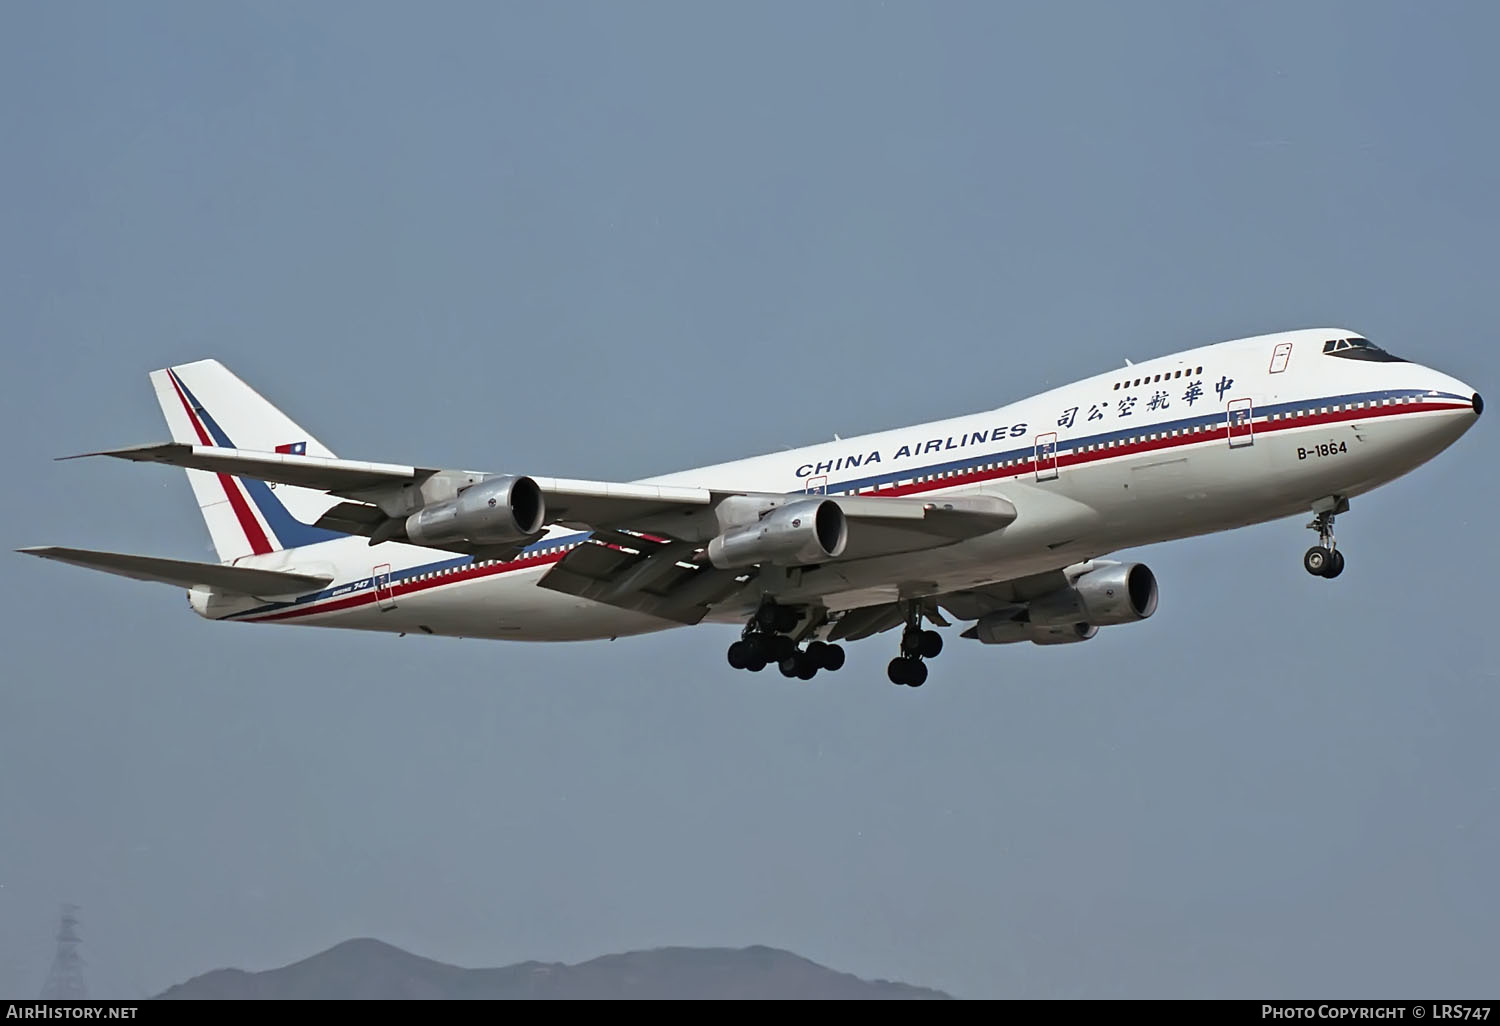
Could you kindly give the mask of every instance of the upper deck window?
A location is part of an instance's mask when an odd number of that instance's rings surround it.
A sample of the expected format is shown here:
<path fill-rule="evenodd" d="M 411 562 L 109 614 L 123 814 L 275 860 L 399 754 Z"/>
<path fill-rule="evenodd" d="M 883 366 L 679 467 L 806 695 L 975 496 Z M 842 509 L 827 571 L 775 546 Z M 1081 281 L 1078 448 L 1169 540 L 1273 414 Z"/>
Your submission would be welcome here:
<path fill-rule="evenodd" d="M 1361 336 L 1343 339 L 1326 341 L 1322 353 L 1342 358 L 1378 362 L 1408 362 L 1404 359 L 1394 356 Z"/>

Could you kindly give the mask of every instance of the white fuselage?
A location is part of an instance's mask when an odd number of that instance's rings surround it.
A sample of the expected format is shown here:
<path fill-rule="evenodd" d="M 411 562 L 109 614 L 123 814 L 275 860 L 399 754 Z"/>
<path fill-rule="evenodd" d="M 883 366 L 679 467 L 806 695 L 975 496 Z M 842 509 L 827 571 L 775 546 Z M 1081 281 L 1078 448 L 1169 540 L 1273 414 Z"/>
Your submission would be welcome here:
<path fill-rule="evenodd" d="M 1456 379 L 1415 363 L 1346 358 L 1323 351 L 1327 342 L 1356 336 L 1349 331 L 1314 329 L 1220 343 L 1111 371 L 987 412 L 651 478 L 647 483 L 739 491 L 880 495 L 993 494 L 1012 502 L 1019 514 L 1012 525 L 975 539 L 914 553 L 830 564 L 804 572 L 763 572 L 711 611 L 709 621 L 742 622 L 768 593 L 784 604 L 815 603 L 834 611 L 979 587 L 1069 565 L 1125 548 L 1229 529 L 1307 512 L 1322 499 L 1360 495 L 1419 466 L 1453 443 L 1475 422 L 1480 406 L 1473 389 Z M 332 586 L 294 601 L 265 602 L 193 593 L 193 607 L 210 618 L 517 640 L 585 640 L 664 630 L 677 623 L 536 587 L 541 576 L 587 535 L 557 527 L 516 559 L 499 563 L 395 542 L 370 547 L 364 538 L 344 538 L 241 560 L 240 565 L 334 573 Z"/>

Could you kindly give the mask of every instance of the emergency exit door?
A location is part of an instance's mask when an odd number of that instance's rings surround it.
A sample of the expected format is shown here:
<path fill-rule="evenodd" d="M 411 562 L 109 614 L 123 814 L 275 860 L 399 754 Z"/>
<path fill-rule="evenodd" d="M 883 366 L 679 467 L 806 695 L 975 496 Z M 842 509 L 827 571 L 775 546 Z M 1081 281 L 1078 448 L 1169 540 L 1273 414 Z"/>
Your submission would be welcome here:
<path fill-rule="evenodd" d="M 1253 445 L 1253 413 L 1252 400 L 1248 398 L 1232 400 L 1228 406 L 1228 439 L 1231 449 Z"/>

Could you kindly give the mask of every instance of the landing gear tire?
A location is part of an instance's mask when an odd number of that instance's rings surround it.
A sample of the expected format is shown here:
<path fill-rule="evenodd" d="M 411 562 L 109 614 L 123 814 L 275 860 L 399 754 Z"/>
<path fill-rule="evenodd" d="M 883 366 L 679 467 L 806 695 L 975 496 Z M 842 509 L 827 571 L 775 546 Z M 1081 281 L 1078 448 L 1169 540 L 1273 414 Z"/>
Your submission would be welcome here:
<path fill-rule="evenodd" d="M 1341 551 L 1335 549 L 1332 553 L 1333 560 L 1330 565 L 1323 575 L 1327 579 L 1337 578 L 1343 571 L 1345 567 L 1345 558 Z"/>
<path fill-rule="evenodd" d="M 805 681 L 813 679 L 819 668 L 818 664 L 811 659 L 807 653 L 794 651 L 793 655 L 779 661 L 778 666 L 783 676 L 790 678 L 795 677 Z"/>
<path fill-rule="evenodd" d="M 807 659 L 816 667 L 833 672 L 843 667 L 845 660 L 845 654 L 843 648 L 839 645 L 816 640 L 807 645 L 805 653 Z"/>
<path fill-rule="evenodd" d="M 905 602 L 904 614 L 906 625 L 902 633 L 900 645 L 900 655 L 888 665 L 888 675 L 893 683 L 913 687 L 920 687 L 927 679 L 928 669 L 923 660 L 935 657 L 943 651 L 944 643 L 942 636 L 936 631 L 923 629 L 921 604 L 916 601 Z"/>
<path fill-rule="evenodd" d="M 1308 573 L 1315 576 L 1326 577 L 1330 576 L 1330 570 L 1337 565 L 1341 571 L 1342 566 L 1335 561 L 1334 552 L 1321 545 L 1310 548 L 1304 555 L 1304 566 Z"/>
<path fill-rule="evenodd" d="M 765 669 L 768 663 L 763 653 L 756 648 L 748 658 L 744 668 L 745 669 L 752 672 L 759 672 Z"/>
<path fill-rule="evenodd" d="M 729 646 L 727 656 L 729 664 L 736 670 L 742 670 L 748 667 L 753 650 L 753 646 L 740 639 Z"/>
<path fill-rule="evenodd" d="M 919 659 L 908 657 L 897 657 L 891 661 L 888 667 L 888 677 L 894 684 L 912 687 L 920 687 L 925 683 L 928 673 L 926 666 Z"/>
<path fill-rule="evenodd" d="M 790 658 L 797 653 L 796 642 L 790 637 L 784 634 L 772 635 L 767 638 L 772 656 L 778 661 Z"/>

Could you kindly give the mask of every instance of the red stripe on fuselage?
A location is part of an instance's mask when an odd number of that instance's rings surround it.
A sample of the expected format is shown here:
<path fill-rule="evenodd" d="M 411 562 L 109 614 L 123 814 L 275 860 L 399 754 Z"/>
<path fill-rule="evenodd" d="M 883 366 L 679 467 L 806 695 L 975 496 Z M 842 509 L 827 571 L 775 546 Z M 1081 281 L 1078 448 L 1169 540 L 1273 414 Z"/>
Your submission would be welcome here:
<path fill-rule="evenodd" d="M 1069 451 L 1058 456 L 1055 465 L 1059 469 L 1194 444 L 1218 441 L 1227 443 L 1228 433 L 1227 421 L 1225 425 L 1194 432 L 1179 430 L 1176 435 L 1170 434 L 1170 428 L 1154 431 L 1149 427 L 1142 427 L 1142 435 L 1157 434 L 1161 437 L 1082 451 Z M 1470 407 L 1445 403 L 1418 403 L 1335 411 L 1251 422 L 1249 433 L 1255 435 L 1343 422 L 1421 412 L 1460 411 Z M 955 473 L 951 476 L 903 485 L 886 486 L 860 493 L 877 496 L 902 496 L 1003 478 L 1014 478 L 1037 473 L 1035 458 L 1009 466 L 987 470 Z M 1067 440 L 1058 440 L 1058 451 L 1067 447 Z M 1046 469 L 1053 469 L 1053 461 L 1046 461 Z"/>
<path fill-rule="evenodd" d="M 504 564 L 472 566 L 446 573 L 440 573 L 431 578 L 393 583 L 390 588 L 380 588 L 381 598 L 389 597 L 393 599 L 438 587 L 489 576 L 548 565 L 558 562 L 566 555 L 567 551 L 520 559 Z M 251 619 L 247 618 L 245 622 L 269 622 L 301 616 L 345 610 L 374 602 L 377 596 L 373 584 L 370 589 L 310 608 L 286 610 Z"/>
<path fill-rule="evenodd" d="M 272 552 L 273 548 L 255 517 L 238 485 L 230 475 L 221 472 L 217 476 L 254 554 L 264 554 Z M 193 410 L 173 372 L 169 370 L 168 374 L 181 403 L 202 444 L 210 447 L 214 444 Z"/>
<path fill-rule="evenodd" d="M 1251 427 L 1256 434 L 1411 413 L 1466 410 L 1471 407 L 1444 403 L 1421 403 L 1338 411 L 1254 422 Z M 1193 444 L 1228 441 L 1227 426 L 1083 452 L 1070 452 L 1057 458 L 1058 468 L 1073 466 Z M 426 579 L 394 583 L 387 593 L 395 598 L 450 584 L 553 564 L 566 557 L 568 551 L 524 558 L 510 562 L 468 567 Z M 1006 467 L 967 473 L 904 485 L 884 487 L 860 494 L 879 496 L 901 496 L 950 488 L 989 480 L 1021 478 L 1036 473 L 1036 461 L 1029 460 Z M 357 594 L 246 619 L 240 622 L 271 622 L 346 610 L 376 601 L 374 586 Z M 1148 428 L 1141 429 L 1144 434 L 1154 433 Z"/>

